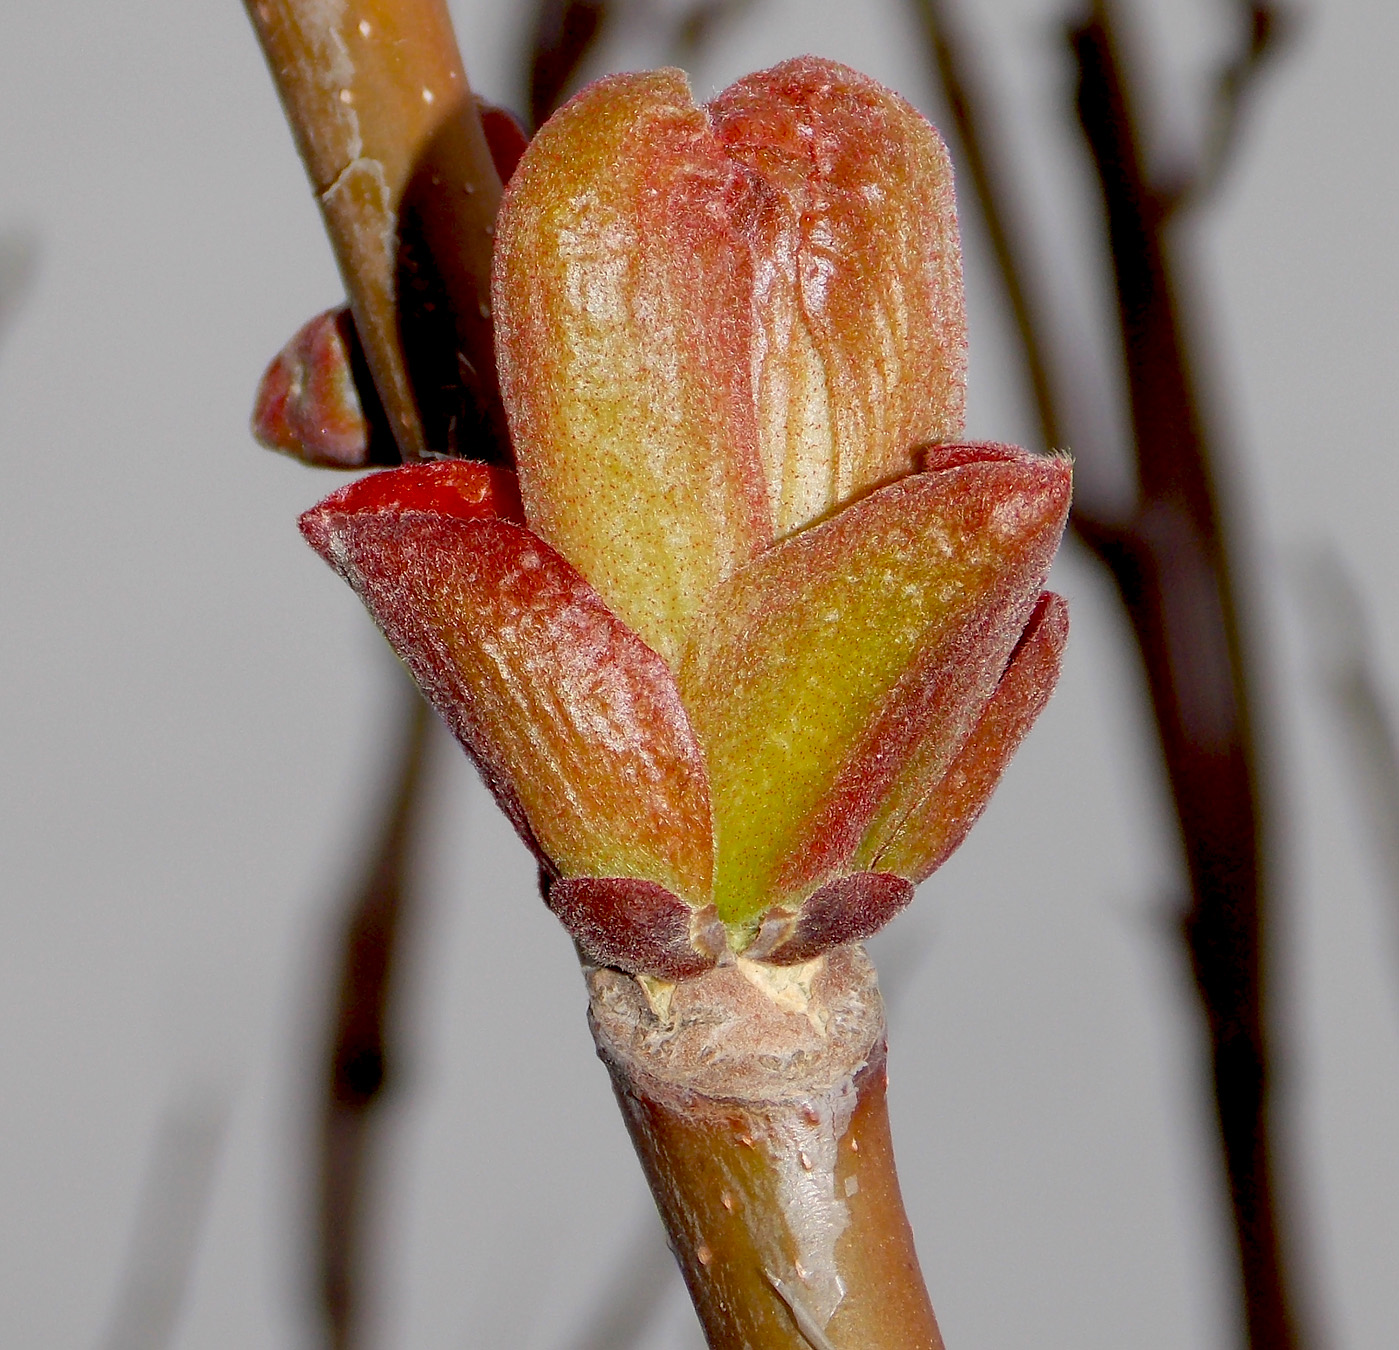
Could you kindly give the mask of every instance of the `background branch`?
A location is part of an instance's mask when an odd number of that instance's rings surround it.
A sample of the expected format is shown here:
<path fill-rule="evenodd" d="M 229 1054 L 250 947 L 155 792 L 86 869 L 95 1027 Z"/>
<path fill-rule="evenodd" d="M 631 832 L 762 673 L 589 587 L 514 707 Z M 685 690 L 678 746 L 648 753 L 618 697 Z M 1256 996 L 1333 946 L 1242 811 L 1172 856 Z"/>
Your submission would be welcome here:
<path fill-rule="evenodd" d="M 364 873 L 344 907 L 338 944 L 339 970 L 323 1100 L 317 1177 L 318 1289 L 330 1345 L 337 1350 L 349 1350 L 365 1343 L 369 1200 L 372 1192 L 375 1120 L 393 1084 L 390 1027 L 394 1002 L 396 960 L 415 899 L 414 845 L 426 807 L 426 758 L 432 735 L 432 713 L 404 679 L 400 697 L 403 705 L 401 739 L 386 800 L 379 806 L 378 838 Z"/>
<path fill-rule="evenodd" d="M 204 1228 L 215 1171 L 227 1128 L 228 1104 L 215 1096 L 201 1096 L 175 1102 L 167 1109 L 156 1136 L 140 1195 L 123 1276 L 117 1291 L 112 1319 L 100 1343 L 102 1350 L 163 1350 L 174 1342 L 199 1239 Z"/>
<path fill-rule="evenodd" d="M 1178 201 L 1188 200 L 1197 202 L 1213 193 L 1231 166 L 1246 114 L 1258 77 L 1281 49 L 1293 28 L 1292 12 L 1269 3 L 1243 1 L 1236 4 L 1240 21 L 1240 39 L 1235 53 L 1223 63 L 1219 72 L 1197 169 L 1177 196 Z"/>
<path fill-rule="evenodd" d="M 529 109 L 532 129 L 537 129 L 565 99 L 571 90 L 578 71 L 601 37 L 610 12 L 605 0 L 542 0 L 537 7 L 528 66 Z"/>
<path fill-rule="evenodd" d="M 1107 521 L 1075 508 L 1076 532 L 1110 571 L 1134 626 L 1169 779 L 1193 897 L 1182 927 L 1210 1037 L 1215 1105 L 1235 1231 L 1243 1318 L 1253 1350 L 1288 1350 L 1301 1344 L 1294 1289 L 1284 1265 L 1269 1126 L 1270 1063 L 1265 1008 L 1262 830 L 1249 666 L 1236 618 L 1242 581 L 1234 567 L 1195 382 L 1196 355 L 1189 348 L 1171 240 L 1165 230 L 1168 199 L 1144 166 L 1126 69 L 1115 41 L 1112 6 L 1100 0 L 1069 34 L 1078 69 L 1078 114 L 1100 184 L 1112 261 L 1139 492 L 1136 508 L 1124 521 Z M 1050 359 L 1052 324 L 1034 290 L 1019 205 L 975 77 L 973 60 L 945 0 L 917 0 L 1016 324 L 1046 448 L 1058 445 L 1067 421 Z M 1235 135 L 1242 96 L 1268 48 L 1273 11 L 1255 6 L 1248 50 L 1225 73 L 1212 143 L 1198 183 L 1217 177 Z"/>
<path fill-rule="evenodd" d="M 933 64 L 951 114 L 960 165 L 970 181 L 1020 339 L 1021 351 L 1045 450 L 1065 445 L 1060 406 L 1063 397 L 1051 370 L 1052 343 L 1046 306 L 1036 291 L 1034 270 L 1029 258 L 1026 227 L 999 148 L 1004 144 L 978 63 L 952 5 L 945 0 L 913 0 L 930 50 Z"/>
<path fill-rule="evenodd" d="M 1311 551 L 1296 567 L 1297 588 L 1311 631 L 1311 643 L 1319 677 L 1338 733 L 1338 751 L 1355 811 L 1368 835 L 1378 875 L 1390 902 L 1389 920 L 1395 937 L 1399 941 L 1399 740 L 1390 695 L 1377 663 L 1360 588 L 1336 551 L 1328 548 Z"/>
<path fill-rule="evenodd" d="M 25 230 L 7 230 L 0 234 L 0 341 L 6 336 L 10 325 L 32 286 L 37 270 L 38 247 L 36 239 Z"/>

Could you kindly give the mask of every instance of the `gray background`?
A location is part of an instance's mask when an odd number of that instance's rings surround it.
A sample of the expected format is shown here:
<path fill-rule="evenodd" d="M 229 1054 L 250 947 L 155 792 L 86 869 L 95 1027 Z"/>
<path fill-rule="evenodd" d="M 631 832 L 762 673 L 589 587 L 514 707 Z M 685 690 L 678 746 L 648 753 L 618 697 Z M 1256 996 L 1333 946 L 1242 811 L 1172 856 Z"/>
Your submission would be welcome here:
<path fill-rule="evenodd" d="M 305 1344 L 302 1177 L 332 899 L 358 858 L 396 690 L 392 664 L 352 595 L 298 540 L 293 521 L 333 480 L 253 448 L 245 425 L 262 365 L 301 321 L 342 294 L 303 176 L 240 5 L 52 0 L 7 9 L 0 49 L 0 230 L 11 275 L 33 273 L 0 341 L 0 1338 L 13 1347 L 98 1346 L 111 1329 L 145 1176 L 170 1129 L 218 1134 L 215 1171 L 176 1346 L 249 1350 Z M 892 1101 L 905 1190 L 940 1319 L 955 1350 L 1228 1346 L 1228 1255 L 1188 977 L 1170 927 L 1181 884 L 1132 649 L 1105 576 L 1071 546 L 1054 571 L 1075 623 L 1061 688 L 970 841 L 876 945 L 892 988 Z M 1329 543 L 1360 581 L 1379 663 L 1399 700 L 1399 540 L 1396 536 L 1399 317 L 1399 8 L 1385 0 L 1316 0 L 1253 111 L 1239 167 L 1201 228 L 1197 284 L 1223 383 L 1219 422 L 1230 439 L 1270 636 L 1269 715 L 1283 781 L 1275 799 L 1282 906 L 1273 954 L 1290 1040 L 1284 1070 L 1297 1225 L 1334 1346 L 1383 1350 L 1399 1322 L 1399 928 L 1317 680 L 1318 653 L 1292 583 L 1307 549 Z M 532 866 L 459 754 L 446 752 L 431 839 L 431 907 L 415 934 L 408 1088 L 394 1111 L 380 1312 L 389 1345 L 567 1348 L 650 1236 L 647 1201 L 583 1022 L 584 999 L 569 941 L 534 896 Z M 1056 282 L 1091 276 L 1077 248 L 1088 214 L 1061 210 L 1087 182 L 1068 108 L 1059 0 L 981 0 L 974 17 L 1018 110 L 1021 165 L 1056 220 Z M 693 77 L 698 92 L 805 49 L 857 64 L 939 116 L 906 7 L 764 0 L 725 30 Z M 1159 153 L 1189 153 L 1202 87 L 1225 39 L 1222 4 L 1177 0 L 1139 28 L 1168 130 Z M 968 224 L 973 435 L 1032 440 L 1012 342 L 979 238 Z M 529 5 L 456 4 L 469 75 L 483 93 L 516 104 Z M 670 1275 L 646 1343 L 694 1347 L 694 1322 Z M 603 65 L 654 64 L 666 55 L 655 30 L 607 48 Z"/>

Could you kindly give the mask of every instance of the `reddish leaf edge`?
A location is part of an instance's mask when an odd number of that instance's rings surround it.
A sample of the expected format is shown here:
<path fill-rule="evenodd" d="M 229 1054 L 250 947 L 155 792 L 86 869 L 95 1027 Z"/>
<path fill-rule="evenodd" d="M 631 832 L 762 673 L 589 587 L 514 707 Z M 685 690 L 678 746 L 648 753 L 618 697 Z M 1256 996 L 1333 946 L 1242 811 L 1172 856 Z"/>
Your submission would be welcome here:
<path fill-rule="evenodd" d="M 1067 601 L 1055 592 L 1042 592 L 995 689 L 947 770 L 901 825 L 889 832 L 888 841 L 871 860 L 875 867 L 889 860 L 891 854 L 903 854 L 906 862 L 897 870 L 916 884 L 926 879 L 956 851 L 987 807 L 1011 759 L 1044 708 L 1057 685 L 1069 629 Z M 909 819 L 926 816 L 930 809 L 945 826 L 942 837 L 920 854 L 905 835 Z"/>
<path fill-rule="evenodd" d="M 909 880 L 888 872 L 858 872 L 830 881 L 818 889 L 797 908 L 774 907 L 765 914 L 753 943 L 742 953 L 745 957 L 778 965 L 799 964 L 811 960 L 836 947 L 864 940 L 874 935 L 911 902 L 915 887 Z"/>
<path fill-rule="evenodd" d="M 524 515 L 514 470 L 469 460 L 445 460 L 387 469 L 368 474 L 336 490 L 299 517 L 300 532 L 325 561 L 336 567 L 332 543 L 333 523 L 353 516 L 426 514 L 465 520 L 499 520 L 524 525 Z"/>

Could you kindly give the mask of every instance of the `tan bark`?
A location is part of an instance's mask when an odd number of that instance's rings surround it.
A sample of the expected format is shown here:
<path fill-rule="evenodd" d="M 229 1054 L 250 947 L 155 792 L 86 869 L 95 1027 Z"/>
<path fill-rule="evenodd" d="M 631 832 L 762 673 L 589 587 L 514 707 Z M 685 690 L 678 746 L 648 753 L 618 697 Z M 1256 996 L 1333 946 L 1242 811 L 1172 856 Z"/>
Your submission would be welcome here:
<path fill-rule="evenodd" d="M 454 450 L 456 438 L 491 442 L 497 458 L 507 442 L 494 365 L 490 289 L 494 223 L 501 190 L 456 44 L 445 0 L 246 0 L 331 237 L 368 363 L 405 460 Z M 445 350 L 431 351 L 445 333 Z"/>
<path fill-rule="evenodd" d="M 613 970 L 588 971 L 593 1032 L 711 1347 L 735 1350 L 943 1350 L 895 1175 L 887 1112 L 883 1009 L 872 966 L 860 947 L 850 945 L 801 967 L 774 967 L 740 960 L 676 985 L 635 979 Z"/>

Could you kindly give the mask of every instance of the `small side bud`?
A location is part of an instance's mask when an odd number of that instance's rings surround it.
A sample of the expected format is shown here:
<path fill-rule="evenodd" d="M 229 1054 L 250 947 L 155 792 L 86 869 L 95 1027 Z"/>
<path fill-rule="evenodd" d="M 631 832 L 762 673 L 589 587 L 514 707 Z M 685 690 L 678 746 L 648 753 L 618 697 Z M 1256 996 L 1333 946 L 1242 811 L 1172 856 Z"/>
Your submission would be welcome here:
<path fill-rule="evenodd" d="M 493 164 L 502 184 L 508 183 L 528 144 L 528 135 L 514 114 L 508 109 L 476 96 L 475 102 Z"/>
<path fill-rule="evenodd" d="M 368 379 L 367 370 L 357 379 L 363 361 L 348 309 L 344 307 L 323 312 L 303 326 L 273 359 L 258 386 L 251 426 L 258 443 L 318 467 L 353 469 L 397 461 L 397 454 Z"/>
<path fill-rule="evenodd" d="M 810 961 L 823 952 L 850 942 L 862 941 L 876 933 L 909 903 L 914 893 L 914 886 L 902 877 L 880 872 L 862 872 L 836 879 L 822 887 L 804 903 L 783 939 L 773 946 L 764 959 L 776 965 L 792 965 Z"/>
<path fill-rule="evenodd" d="M 712 967 L 723 948 L 722 929 L 711 907 L 698 911 L 658 883 L 634 878 L 573 878 L 554 881 L 545 888 L 545 902 L 564 925 L 589 963 L 675 981 L 691 978 Z"/>

